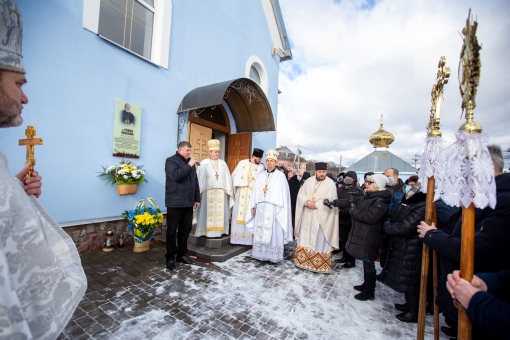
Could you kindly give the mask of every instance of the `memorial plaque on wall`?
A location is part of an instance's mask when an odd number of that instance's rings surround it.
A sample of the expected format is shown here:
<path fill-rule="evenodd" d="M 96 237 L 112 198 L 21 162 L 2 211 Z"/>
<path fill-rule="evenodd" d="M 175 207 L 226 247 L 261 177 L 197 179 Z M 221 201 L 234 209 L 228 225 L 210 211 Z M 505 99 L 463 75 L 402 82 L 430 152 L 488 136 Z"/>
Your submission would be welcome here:
<path fill-rule="evenodd" d="M 114 124 L 113 156 L 128 158 L 139 158 L 140 154 L 140 135 L 142 119 L 142 107 L 133 103 L 116 99 L 115 103 Z"/>

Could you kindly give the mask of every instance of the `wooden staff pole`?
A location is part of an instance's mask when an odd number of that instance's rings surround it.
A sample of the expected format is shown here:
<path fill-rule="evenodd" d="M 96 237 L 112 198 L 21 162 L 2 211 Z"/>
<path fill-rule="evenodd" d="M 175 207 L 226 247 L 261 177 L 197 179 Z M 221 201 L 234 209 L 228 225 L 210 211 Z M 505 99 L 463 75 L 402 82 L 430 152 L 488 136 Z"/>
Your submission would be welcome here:
<path fill-rule="evenodd" d="M 436 304 L 438 282 L 439 275 L 438 270 L 438 257 L 437 253 L 434 249 L 432 252 L 433 256 L 433 292 L 434 314 L 434 340 L 439 340 L 439 332 L 440 328 L 439 321 L 439 308 Z M 434 222 L 437 228 L 437 204 L 434 204 Z"/>
<path fill-rule="evenodd" d="M 427 289 L 429 266 L 429 247 L 423 242 L 420 286 L 418 318 L 417 339 L 422 340 L 424 339 L 426 313 Z M 435 202 L 433 201 L 434 195 L 435 180 L 434 177 L 429 177 L 427 184 L 426 211 L 425 212 L 425 222 L 430 225 L 433 223 Z"/>
<path fill-rule="evenodd" d="M 474 273 L 474 241 L 475 219 L 475 209 L 473 203 L 471 203 L 468 208 L 463 208 L 462 214 L 461 257 L 460 269 L 462 278 L 469 282 L 472 280 Z M 458 320 L 458 340 L 471 340 L 472 326 L 471 322 L 467 316 L 465 308 L 463 307 L 456 300 L 456 304 L 459 309 Z"/>

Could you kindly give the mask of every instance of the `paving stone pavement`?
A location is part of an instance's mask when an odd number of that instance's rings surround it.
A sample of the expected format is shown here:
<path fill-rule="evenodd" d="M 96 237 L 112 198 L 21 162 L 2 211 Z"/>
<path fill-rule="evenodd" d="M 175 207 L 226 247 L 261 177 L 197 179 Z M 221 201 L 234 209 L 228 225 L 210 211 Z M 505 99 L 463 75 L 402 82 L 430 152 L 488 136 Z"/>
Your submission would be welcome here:
<path fill-rule="evenodd" d="M 251 259 L 251 250 L 223 263 L 197 263 L 191 266 L 177 263 L 177 269 L 171 272 L 165 268 L 165 249 L 153 244 L 148 252 L 134 254 L 131 247 L 116 249 L 112 253 L 94 252 L 80 256 L 88 279 L 88 290 L 68 325 L 58 339 L 302 339 L 416 339 L 416 324 L 406 324 L 396 320 L 393 302 L 403 303 L 403 296 L 378 282 L 375 301 L 360 302 L 352 298 L 357 292 L 352 289 L 353 285 L 360 284 L 363 272 L 361 262 L 354 269 L 343 269 L 336 264 L 332 275 L 316 274 L 296 268 L 293 263 L 294 243 L 285 246 L 285 261 L 275 265 Z M 428 315 L 425 338 L 432 338 L 432 317 Z M 442 334 L 442 339 L 448 339 Z"/>

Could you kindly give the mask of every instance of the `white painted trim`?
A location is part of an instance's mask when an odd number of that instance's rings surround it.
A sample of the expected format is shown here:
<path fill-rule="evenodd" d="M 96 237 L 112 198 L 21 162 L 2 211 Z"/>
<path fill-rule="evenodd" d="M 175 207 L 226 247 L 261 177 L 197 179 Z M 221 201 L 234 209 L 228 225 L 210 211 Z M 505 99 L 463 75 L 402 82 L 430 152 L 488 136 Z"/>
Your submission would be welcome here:
<path fill-rule="evenodd" d="M 250 70 L 253 65 L 257 70 L 259 74 L 261 83 L 259 85 L 267 97 L 268 95 L 268 89 L 269 81 L 267 73 L 265 66 L 262 61 L 259 57 L 252 55 L 247 61 L 245 71 L 245 77 L 251 80 L 250 75 Z"/>
<path fill-rule="evenodd" d="M 151 55 L 150 63 L 151 62 L 168 70 L 169 57 L 171 21 L 172 11 L 172 0 L 155 0 L 155 6 Z M 83 27 L 88 30 L 98 35 L 99 16 L 100 10 L 101 0 L 84 0 L 84 4 Z M 141 56 L 134 54 L 144 59 L 146 59 Z"/>
<path fill-rule="evenodd" d="M 269 31 L 273 45 L 272 48 L 276 48 L 279 56 L 282 57 L 285 55 L 283 53 L 284 49 L 284 43 L 281 38 L 280 31 L 276 20 L 276 14 L 270 0 L 261 0 L 262 7 L 265 15 Z"/>
<path fill-rule="evenodd" d="M 88 30 L 96 34 L 98 33 L 99 18 L 100 4 L 101 0 L 84 0 L 84 4 L 83 27 Z"/>
<path fill-rule="evenodd" d="M 156 10 L 154 19 L 153 34 L 153 43 L 151 57 L 152 61 L 157 64 L 166 69 L 168 69 L 168 64 L 170 41 L 171 18 L 172 14 L 172 0 L 154 0 Z"/>

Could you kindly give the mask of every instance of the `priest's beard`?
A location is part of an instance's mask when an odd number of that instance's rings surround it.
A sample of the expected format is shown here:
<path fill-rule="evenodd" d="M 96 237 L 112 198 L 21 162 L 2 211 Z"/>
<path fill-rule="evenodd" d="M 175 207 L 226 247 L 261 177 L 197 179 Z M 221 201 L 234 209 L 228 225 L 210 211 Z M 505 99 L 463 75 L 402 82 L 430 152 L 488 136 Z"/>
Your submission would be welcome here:
<path fill-rule="evenodd" d="M 322 181 L 326 178 L 325 174 L 324 176 L 318 176 L 317 174 L 316 179 L 318 181 Z"/>
<path fill-rule="evenodd" d="M 19 126 L 23 123 L 23 119 L 21 116 L 22 108 L 22 104 L 17 102 L 10 97 L 4 90 L 0 85 L 0 128 L 10 127 L 14 127 Z"/>

